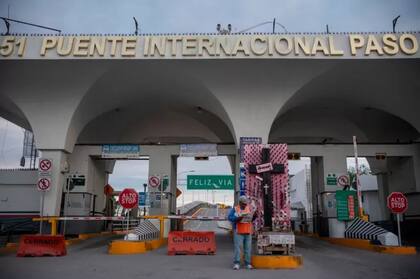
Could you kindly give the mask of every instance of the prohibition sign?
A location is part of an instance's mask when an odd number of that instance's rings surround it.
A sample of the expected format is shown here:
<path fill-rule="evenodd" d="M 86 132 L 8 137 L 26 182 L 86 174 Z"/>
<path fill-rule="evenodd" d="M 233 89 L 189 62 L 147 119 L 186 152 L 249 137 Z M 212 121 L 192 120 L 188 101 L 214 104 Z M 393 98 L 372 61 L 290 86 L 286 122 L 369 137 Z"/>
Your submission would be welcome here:
<path fill-rule="evenodd" d="M 150 180 L 148 181 L 150 186 L 156 188 L 154 187 L 158 187 L 160 184 L 160 178 L 156 176 L 152 176 L 148 179 Z"/>
<path fill-rule="evenodd" d="M 50 189 L 51 185 L 51 179 L 49 178 L 40 178 L 38 181 L 37 186 L 39 191 L 46 191 Z"/>
<path fill-rule="evenodd" d="M 39 163 L 39 167 L 41 171 L 49 171 L 51 168 L 52 164 L 51 160 L 47 159 L 42 159 Z"/>
<path fill-rule="evenodd" d="M 349 184 L 349 177 L 346 175 L 342 175 L 340 176 L 339 176 L 338 180 L 338 184 L 342 186 L 350 185 Z"/>

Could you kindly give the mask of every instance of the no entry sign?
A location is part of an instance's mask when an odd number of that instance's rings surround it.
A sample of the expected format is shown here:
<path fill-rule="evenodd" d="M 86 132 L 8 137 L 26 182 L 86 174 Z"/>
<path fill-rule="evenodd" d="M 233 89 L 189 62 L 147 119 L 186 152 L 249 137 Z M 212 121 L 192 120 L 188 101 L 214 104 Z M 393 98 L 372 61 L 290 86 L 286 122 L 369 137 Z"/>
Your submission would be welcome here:
<path fill-rule="evenodd" d="M 388 196 L 387 201 L 387 205 L 391 212 L 395 214 L 399 214 L 404 213 L 407 209 L 408 205 L 408 201 L 404 194 L 400 192 L 393 192 Z"/>
<path fill-rule="evenodd" d="M 138 193 L 133 189 L 125 189 L 120 193 L 119 198 L 119 202 L 123 208 L 127 209 L 131 209 L 137 206 L 138 204 Z"/>
<path fill-rule="evenodd" d="M 48 191 L 50 189 L 51 185 L 51 178 L 47 177 L 43 177 L 39 178 L 37 183 L 37 187 L 39 191 Z"/>
<path fill-rule="evenodd" d="M 159 177 L 157 176 L 150 176 L 148 182 L 149 182 L 149 186 L 154 187 L 154 188 L 159 186 L 161 182 Z"/>
<path fill-rule="evenodd" d="M 340 177 L 339 175 L 338 181 L 337 181 L 339 185 L 344 186 L 351 184 L 349 182 L 349 177 L 346 175 L 341 175 Z"/>

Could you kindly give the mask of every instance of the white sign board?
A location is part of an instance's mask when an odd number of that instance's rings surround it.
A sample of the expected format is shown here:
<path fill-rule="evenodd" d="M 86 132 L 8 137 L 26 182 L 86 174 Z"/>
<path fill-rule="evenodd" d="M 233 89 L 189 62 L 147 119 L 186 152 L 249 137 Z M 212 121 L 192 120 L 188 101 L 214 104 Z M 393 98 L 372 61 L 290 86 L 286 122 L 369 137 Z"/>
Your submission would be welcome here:
<path fill-rule="evenodd" d="M 269 242 L 270 244 L 283 245 L 291 245 L 295 244 L 295 238 L 294 234 L 272 234 L 274 235 L 269 235 Z"/>
<path fill-rule="evenodd" d="M 204 157 L 217 156 L 217 145 L 215 144 L 181 144 L 180 147 L 180 157 Z"/>
<path fill-rule="evenodd" d="M 257 173 L 261 173 L 268 172 L 273 170 L 273 167 L 271 163 L 264 163 L 266 164 L 261 164 L 256 166 L 256 169 Z"/>

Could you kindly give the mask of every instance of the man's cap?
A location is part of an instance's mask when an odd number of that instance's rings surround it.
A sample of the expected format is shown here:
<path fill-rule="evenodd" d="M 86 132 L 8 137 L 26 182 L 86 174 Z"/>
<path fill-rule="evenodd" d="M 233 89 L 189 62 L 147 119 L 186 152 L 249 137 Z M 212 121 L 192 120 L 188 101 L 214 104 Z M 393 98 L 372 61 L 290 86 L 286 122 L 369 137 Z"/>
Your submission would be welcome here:
<path fill-rule="evenodd" d="M 238 203 L 248 204 L 248 198 L 245 196 L 240 196 L 238 201 L 240 202 Z"/>

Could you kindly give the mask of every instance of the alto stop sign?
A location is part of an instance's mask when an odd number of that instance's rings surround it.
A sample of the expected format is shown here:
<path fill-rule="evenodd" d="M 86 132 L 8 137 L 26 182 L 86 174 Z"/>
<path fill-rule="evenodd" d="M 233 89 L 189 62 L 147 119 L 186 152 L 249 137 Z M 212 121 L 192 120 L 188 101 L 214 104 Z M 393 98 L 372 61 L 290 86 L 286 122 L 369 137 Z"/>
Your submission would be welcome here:
<path fill-rule="evenodd" d="M 404 213 L 407 209 L 408 205 L 408 201 L 404 194 L 400 192 L 393 192 L 388 196 L 387 201 L 387 205 L 389 209 L 390 209 L 392 213 L 397 214 Z"/>
<path fill-rule="evenodd" d="M 138 193 L 133 189 L 127 188 L 129 189 L 125 189 L 120 193 L 119 198 L 119 202 L 123 208 L 127 209 L 131 209 L 137 206 L 138 206 Z"/>

